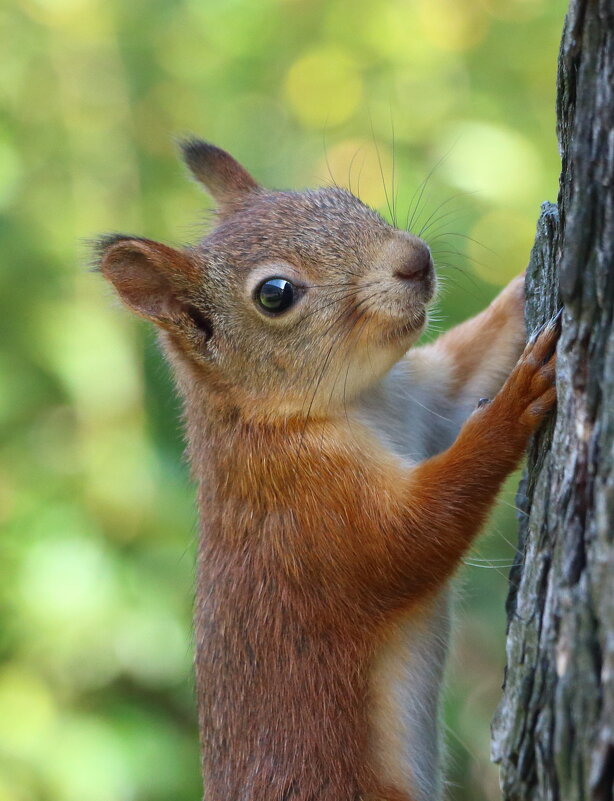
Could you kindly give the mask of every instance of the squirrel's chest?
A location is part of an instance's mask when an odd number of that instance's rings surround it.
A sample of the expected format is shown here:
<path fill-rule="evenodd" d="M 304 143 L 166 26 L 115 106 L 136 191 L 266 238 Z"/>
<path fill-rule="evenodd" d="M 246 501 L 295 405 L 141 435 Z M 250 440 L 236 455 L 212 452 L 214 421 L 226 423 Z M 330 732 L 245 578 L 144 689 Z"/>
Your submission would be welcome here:
<path fill-rule="evenodd" d="M 442 792 L 439 733 L 440 695 L 449 636 L 449 590 L 445 589 L 419 610 L 412 609 L 390 629 L 378 652 L 372 668 L 369 715 L 372 757 L 377 776 L 383 786 L 388 786 L 418 801 L 439 801 Z"/>
<path fill-rule="evenodd" d="M 435 801 L 442 796 L 439 732 L 439 700 L 449 636 L 449 589 L 445 589 L 419 610 L 411 609 L 390 628 L 373 661 L 370 677 L 370 704 L 369 714 L 372 756 L 380 783 L 420 801 Z M 416 376 L 410 381 L 404 364 L 400 363 L 362 401 L 356 411 L 356 420 L 370 430 L 381 446 L 410 466 L 450 447 L 468 411 L 451 403 L 440 386 L 438 376 Z"/>
<path fill-rule="evenodd" d="M 409 377 L 405 363 L 400 361 L 382 380 L 379 384 L 365 393 L 354 412 L 356 420 L 367 427 L 383 447 L 409 463 L 419 462 L 443 450 L 451 445 L 467 413 L 466 409 L 451 403 L 436 377 L 424 376 Z"/>

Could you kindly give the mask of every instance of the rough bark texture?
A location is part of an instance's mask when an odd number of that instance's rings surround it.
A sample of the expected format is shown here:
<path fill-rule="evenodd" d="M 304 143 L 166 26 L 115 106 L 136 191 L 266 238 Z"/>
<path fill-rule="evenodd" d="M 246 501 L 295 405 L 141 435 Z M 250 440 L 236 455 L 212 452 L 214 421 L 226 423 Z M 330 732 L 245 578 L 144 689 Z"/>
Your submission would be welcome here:
<path fill-rule="evenodd" d="M 507 669 L 503 699 L 493 726 L 493 757 L 500 765 L 504 801 L 612 801 L 614 778 L 614 334 L 612 321 L 614 301 L 614 0 L 572 0 L 564 29 L 559 64 L 557 108 L 562 169 L 558 207 L 544 204 L 528 273 L 527 321 L 532 331 L 564 304 L 563 330 L 558 352 L 558 414 L 555 422 L 533 444 L 518 500 L 521 511 L 519 555 L 511 575 L 508 613 Z"/>

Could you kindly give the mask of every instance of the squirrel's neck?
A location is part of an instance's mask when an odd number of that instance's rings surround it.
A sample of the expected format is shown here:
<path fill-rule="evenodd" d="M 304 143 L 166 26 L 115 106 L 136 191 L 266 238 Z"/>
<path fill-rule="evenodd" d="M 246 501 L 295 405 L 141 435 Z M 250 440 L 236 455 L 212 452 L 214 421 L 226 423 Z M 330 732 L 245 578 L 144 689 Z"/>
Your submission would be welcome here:
<path fill-rule="evenodd" d="M 338 423 L 341 428 L 347 426 L 347 419 L 318 418 L 312 417 L 308 420 L 299 416 L 274 417 L 269 414 L 259 414 L 256 408 L 242 409 L 221 392 L 212 391 L 194 372 L 177 371 L 178 384 L 183 395 L 185 428 L 188 455 L 193 477 L 200 487 L 215 488 L 232 488 L 247 501 L 250 496 L 256 501 L 274 484 L 294 482 L 301 471 L 303 444 L 316 432 L 319 453 L 321 457 L 328 442 L 334 441 Z"/>

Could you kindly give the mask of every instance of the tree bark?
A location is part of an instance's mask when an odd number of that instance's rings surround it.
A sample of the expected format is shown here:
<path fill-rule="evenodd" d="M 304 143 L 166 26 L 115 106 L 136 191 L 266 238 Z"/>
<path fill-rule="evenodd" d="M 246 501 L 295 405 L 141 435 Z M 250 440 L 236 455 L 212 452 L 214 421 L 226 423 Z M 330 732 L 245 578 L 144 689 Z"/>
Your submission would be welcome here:
<path fill-rule="evenodd" d="M 559 60 L 557 113 L 562 165 L 558 205 L 544 204 L 527 275 L 527 323 L 532 331 L 564 305 L 562 333 L 558 351 L 558 408 L 556 420 L 533 442 L 518 497 L 520 524 L 519 553 L 510 577 L 506 674 L 503 698 L 493 725 L 493 759 L 500 764 L 504 801 L 613 801 L 614 792 L 614 187 L 614 0 L 571 0 L 564 28 Z"/>

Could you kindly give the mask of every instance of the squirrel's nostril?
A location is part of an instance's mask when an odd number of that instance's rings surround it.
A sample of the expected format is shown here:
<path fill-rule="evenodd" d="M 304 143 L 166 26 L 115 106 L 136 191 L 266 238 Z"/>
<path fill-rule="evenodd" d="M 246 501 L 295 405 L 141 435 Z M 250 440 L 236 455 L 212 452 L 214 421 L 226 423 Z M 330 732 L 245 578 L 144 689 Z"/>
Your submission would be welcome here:
<path fill-rule="evenodd" d="M 406 257 L 401 265 L 395 270 L 394 275 L 404 280 L 418 280 L 426 277 L 432 271 L 432 261 L 430 252 L 426 246 L 418 248 L 413 248 L 409 256 Z"/>

